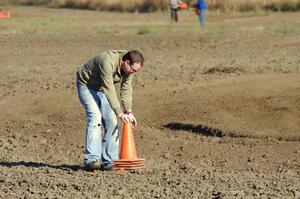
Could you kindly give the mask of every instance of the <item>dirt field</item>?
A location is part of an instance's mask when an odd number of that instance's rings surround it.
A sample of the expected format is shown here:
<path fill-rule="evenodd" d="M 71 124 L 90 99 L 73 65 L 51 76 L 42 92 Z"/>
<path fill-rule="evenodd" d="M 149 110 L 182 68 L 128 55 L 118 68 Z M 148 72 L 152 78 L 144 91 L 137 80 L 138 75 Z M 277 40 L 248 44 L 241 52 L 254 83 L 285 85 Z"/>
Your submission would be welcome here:
<path fill-rule="evenodd" d="M 181 12 L 179 24 L 171 24 L 168 13 L 144 14 L 124 14 L 23 7 L 13 8 L 14 19 L 0 21 L 0 164 L 0 198 L 300 198 L 300 27 L 300 13 L 234 14 L 227 16 L 208 13 L 206 28 L 200 28 L 196 17 L 189 11 Z M 145 66 L 135 79 L 134 90 L 134 111 L 139 123 L 135 133 L 138 156 L 146 159 L 146 169 L 128 173 L 102 172 L 87 172 L 82 169 L 85 122 L 84 113 L 76 94 L 74 74 L 77 68 L 92 56 L 107 49 L 140 49 L 146 57 Z"/>

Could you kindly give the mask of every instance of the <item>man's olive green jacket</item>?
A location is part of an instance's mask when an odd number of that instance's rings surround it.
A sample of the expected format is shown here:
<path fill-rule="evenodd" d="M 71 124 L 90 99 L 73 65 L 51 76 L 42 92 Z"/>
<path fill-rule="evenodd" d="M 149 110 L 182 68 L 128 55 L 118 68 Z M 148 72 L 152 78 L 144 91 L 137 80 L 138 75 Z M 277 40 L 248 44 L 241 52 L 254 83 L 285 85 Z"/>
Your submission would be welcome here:
<path fill-rule="evenodd" d="M 123 72 L 120 65 L 123 55 L 128 52 L 124 50 L 110 50 L 112 51 L 103 52 L 91 59 L 85 64 L 78 69 L 77 74 L 77 80 L 91 88 L 92 88 L 98 91 L 104 92 L 111 106 L 117 115 L 123 113 L 118 99 L 116 91 L 115 84 L 121 82 L 120 97 L 125 112 L 131 109 L 132 103 L 132 85 L 133 75 L 128 75 Z"/>

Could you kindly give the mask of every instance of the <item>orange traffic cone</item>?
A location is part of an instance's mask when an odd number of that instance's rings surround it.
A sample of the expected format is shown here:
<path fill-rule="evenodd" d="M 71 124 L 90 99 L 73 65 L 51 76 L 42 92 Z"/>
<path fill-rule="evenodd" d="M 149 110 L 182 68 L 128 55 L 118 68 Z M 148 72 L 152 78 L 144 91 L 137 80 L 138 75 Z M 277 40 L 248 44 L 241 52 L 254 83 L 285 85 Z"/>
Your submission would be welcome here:
<path fill-rule="evenodd" d="M 138 159 L 137 157 L 135 144 L 132 125 L 131 123 L 124 123 L 122 135 L 122 139 L 120 153 L 120 159 L 114 161 L 114 170 L 117 171 L 126 171 L 143 168 L 145 167 L 144 160 L 145 159 Z"/>
<path fill-rule="evenodd" d="M 0 10 L 0 20 L 2 18 L 3 19 L 7 18 L 11 18 L 11 14 L 12 16 L 10 9 L 7 13 L 7 15 L 5 15 L 3 11 Z"/>
<path fill-rule="evenodd" d="M 130 123 L 125 123 L 123 127 L 122 139 L 120 155 L 120 159 L 137 159 L 136 149 L 134 139 L 133 131 L 132 127 Z"/>
<path fill-rule="evenodd" d="M 187 3 L 183 2 L 181 2 L 177 4 L 178 9 L 187 9 L 188 7 Z"/>

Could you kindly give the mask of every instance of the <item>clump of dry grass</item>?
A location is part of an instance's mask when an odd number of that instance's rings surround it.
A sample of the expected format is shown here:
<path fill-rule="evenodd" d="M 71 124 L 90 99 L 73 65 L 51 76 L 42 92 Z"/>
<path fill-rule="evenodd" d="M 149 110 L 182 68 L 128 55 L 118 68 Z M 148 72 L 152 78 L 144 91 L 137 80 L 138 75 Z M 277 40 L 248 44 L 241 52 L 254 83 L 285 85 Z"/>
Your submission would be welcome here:
<path fill-rule="evenodd" d="M 271 2 L 264 5 L 263 4 L 264 9 L 268 10 L 277 11 L 296 11 L 300 10 L 300 1 L 298 0 L 294 0 L 286 1 L 282 0 L 278 0 L 275 2 Z"/>
<path fill-rule="evenodd" d="M 0 1 L 6 2 L 8 1 L 14 4 L 33 5 L 42 5 L 40 4 L 48 5 L 52 7 L 74 8 L 81 9 L 104 10 L 110 11 L 131 12 L 148 12 L 160 10 L 168 10 L 169 0 L 0 0 Z M 256 12 L 261 10 L 280 11 L 295 11 L 300 10 L 300 0 L 206 0 L 209 10 L 217 10 L 223 12 L 229 12 L 233 11 L 240 12 Z M 196 0 L 182 0 L 186 2 L 191 6 L 196 3 Z"/>
<path fill-rule="evenodd" d="M 276 11 L 295 11 L 300 10 L 300 0 L 207 0 L 208 8 L 212 10 L 219 10 L 225 12 L 231 11 L 250 12 L 256 12 L 260 10 L 264 10 L 269 11 L 267 10 Z"/>
<path fill-rule="evenodd" d="M 0 0 L 0 6 L 2 6 L 6 5 L 8 2 L 8 0 Z M 1 7 L 0 8 L 1 10 Z"/>
<path fill-rule="evenodd" d="M 168 2 L 165 0 L 50 0 L 50 4 L 53 8 L 54 7 L 78 8 L 83 9 L 103 10 L 110 11 L 118 11 L 137 12 L 135 11 L 142 12 L 148 12 L 160 10 L 164 10 L 168 8 Z"/>

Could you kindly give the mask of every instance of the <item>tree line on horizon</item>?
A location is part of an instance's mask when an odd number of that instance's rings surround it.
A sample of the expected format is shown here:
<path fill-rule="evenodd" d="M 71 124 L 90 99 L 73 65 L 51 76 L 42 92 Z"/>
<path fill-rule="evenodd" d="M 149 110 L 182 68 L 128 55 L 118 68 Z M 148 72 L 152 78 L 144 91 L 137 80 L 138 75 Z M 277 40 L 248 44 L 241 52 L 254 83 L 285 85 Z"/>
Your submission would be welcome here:
<path fill-rule="evenodd" d="M 50 7 L 55 8 L 63 8 L 84 9 L 104 11 L 132 12 L 145 12 L 164 11 L 169 8 L 169 0 L 0 0 L 0 6 L 15 5 L 41 5 Z M 214 11 L 227 12 L 248 12 L 271 11 L 296 11 L 300 10 L 300 0 L 206 0 L 208 6 L 208 10 Z M 188 4 L 190 9 L 194 6 L 197 0 L 181 0 Z"/>

